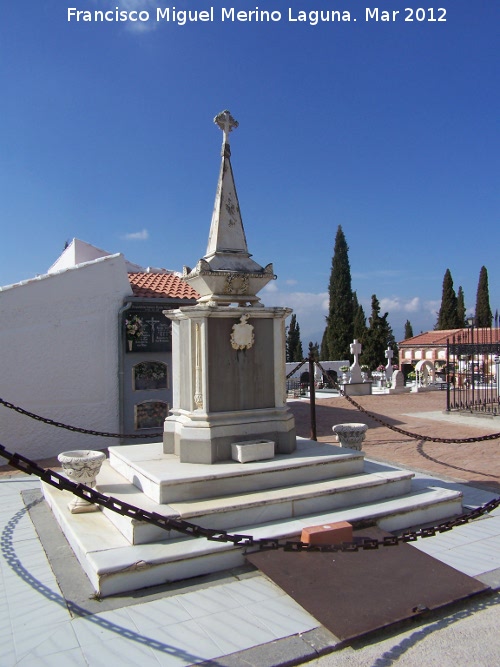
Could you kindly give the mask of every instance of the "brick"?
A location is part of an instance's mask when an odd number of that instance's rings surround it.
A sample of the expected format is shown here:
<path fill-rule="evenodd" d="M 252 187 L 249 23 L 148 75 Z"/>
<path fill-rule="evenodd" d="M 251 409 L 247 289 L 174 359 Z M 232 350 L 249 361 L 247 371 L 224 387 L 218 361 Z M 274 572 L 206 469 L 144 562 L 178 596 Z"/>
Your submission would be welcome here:
<path fill-rule="evenodd" d="M 353 532 L 352 525 L 345 521 L 341 521 L 322 525 L 307 527 L 302 530 L 301 541 L 308 544 L 339 544 L 343 542 L 351 542 L 353 539 Z"/>

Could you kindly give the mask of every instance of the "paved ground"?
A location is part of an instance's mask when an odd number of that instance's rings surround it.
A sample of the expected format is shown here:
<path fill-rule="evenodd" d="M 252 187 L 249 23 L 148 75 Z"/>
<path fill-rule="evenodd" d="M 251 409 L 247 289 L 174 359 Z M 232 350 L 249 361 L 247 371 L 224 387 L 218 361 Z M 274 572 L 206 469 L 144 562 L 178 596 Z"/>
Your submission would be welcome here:
<path fill-rule="evenodd" d="M 267 667 L 305 663 L 324 666 L 337 665 L 384 667 L 390 666 L 495 667 L 500 664 L 499 611 L 500 593 L 482 596 L 340 648 L 336 646 L 335 639 L 281 590 L 256 571 L 235 572 L 142 595 L 136 594 L 101 602 L 89 599 L 84 585 L 75 584 L 79 570 L 50 520 L 48 528 L 28 513 L 24 499 L 38 492 L 36 479 L 2 469 L 0 479 L 0 667 L 14 666 L 71 665 L 97 667 L 119 664 L 149 666 L 203 664 L 224 667 Z M 500 489 L 499 440 L 461 445 L 425 443 L 397 434 L 365 417 L 339 397 L 318 401 L 317 416 L 319 441 L 331 441 L 331 425 L 346 421 L 365 421 L 370 427 L 364 449 L 369 457 L 391 462 L 418 471 L 415 484 L 439 483 L 430 479 L 430 473 L 442 479 L 442 485 L 463 490 L 465 504 L 473 508 L 497 496 Z M 443 416 L 445 396 L 440 392 L 399 396 L 377 395 L 355 399 L 368 410 L 400 428 L 425 435 L 461 439 L 500 431 L 500 421 Z M 419 541 L 418 547 L 463 572 L 500 590 L 500 507 L 491 514 L 439 536 Z M 303 401 L 290 404 L 296 416 L 299 435 L 309 436 L 309 405 Z M 44 549 L 34 525 L 46 536 L 46 530 L 53 530 Z M 66 582 L 54 575 L 54 571 L 66 573 Z"/>

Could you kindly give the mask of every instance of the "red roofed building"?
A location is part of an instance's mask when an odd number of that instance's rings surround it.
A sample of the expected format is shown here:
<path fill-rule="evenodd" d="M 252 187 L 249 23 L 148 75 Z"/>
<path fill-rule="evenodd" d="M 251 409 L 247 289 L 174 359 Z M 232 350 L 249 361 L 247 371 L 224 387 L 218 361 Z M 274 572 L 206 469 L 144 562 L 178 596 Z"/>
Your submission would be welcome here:
<path fill-rule="evenodd" d="M 152 298 L 156 299 L 160 298 L 177 299 L 186 300 L 184 299 L 195 300 L 198 298 L 198 293 L 178 276 L 173 273 L 159 273 L 138 272 L 134 273 L 129 273 L 128 277 L 135 297 L 145 298 L 149 299 Z"/>
<path fill-rule="evenodd" d="M 451 330 L 439 330 L 426 332 L 405 340 L 399 343 L 398 342 L 400 367 L 403 371 L 403 365 L 415 365 L 422 360 L 427 360 L 431 362 L 437 370 L 437 367 L 442 366 L 446 363 L 446 358 L 447 341 L 463 331 L 460 329 L 453 329 Z M 437 364 L 435 362 L 443 362 Z"/>
<path fill-rule="evenodd" d="M 398 343 L 400 368 L 406 374 L 415 368 L 417 372 L 423 365 L 427 365 L 433 380 L 436 376 L 443 380 L 450 380 L 454 387 L 460 388 L 469 384 L 473 378 L 476 383 L 490 384 L 494 381 L 498 382 L 498 356 L 500 352 L 500 328 L 480 328 L 472 327 L 446 330 L 428 331 Z"/>
<path fill-rule="evenodd" d="M 122 328 L 125 338 L 120 352 L 121 366 L 121 432 L 136 435 L 152 430 L 162 430 L 164 421 L 172 404 L 172 359 L 171 322 L 162 311 L 195 304 L 199 294 L 178 275 L 171 271 L 152 269 L 146 270 L 129 272 L 128 277 L 134 297 L 126 297 L 122 315 Z M 138 442 L 138 439 L 124 439 L 124 442 Z"/>
<path fill-rule="evenodd" d="M 399 361 L 401 367 L 406 364 L 416 365 L 421 360 L 431 361 L 436 366 L 436 362 L 444 362 L 437 364 L 438 367 L 446 363 L 447 355 L 447 344 L 461 340 L 481 344 L 500 344 L 500 328 L 459 328 L 457 329 L 428 331 L 398 343 L 399 351 Z"/>

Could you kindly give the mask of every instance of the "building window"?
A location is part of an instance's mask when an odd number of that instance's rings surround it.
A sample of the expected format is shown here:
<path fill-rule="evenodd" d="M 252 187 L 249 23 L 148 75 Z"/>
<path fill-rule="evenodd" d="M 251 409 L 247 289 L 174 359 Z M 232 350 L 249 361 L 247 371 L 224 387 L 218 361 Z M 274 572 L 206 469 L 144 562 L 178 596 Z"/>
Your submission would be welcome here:
<path fill-rule="evenodd" d="M 168 386 L 168 377 L 167 366 L 164 362 L 152 361 L 150 362 L 141 362 L 133 367 L 133 386 L 134 390 L 149 390 L 166 389 Z"/>
<path fill-rule="evenodd" d="M 163 427 L 163 423 L 168 414 L 169 406 L 167 403 L 159 401 L 146 401 L 135 406 L 135 430 L 161 428 Z"/>

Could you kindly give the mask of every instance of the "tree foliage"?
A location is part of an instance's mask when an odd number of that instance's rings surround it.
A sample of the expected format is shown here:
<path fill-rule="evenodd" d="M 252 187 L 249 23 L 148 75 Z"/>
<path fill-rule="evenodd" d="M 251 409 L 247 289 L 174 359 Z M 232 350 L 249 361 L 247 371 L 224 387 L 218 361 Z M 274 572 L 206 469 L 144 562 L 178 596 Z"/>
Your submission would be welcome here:
<path fill-rule="evenodd" d="M 385 353 L 388 347 L 394 351 L 393 363 L 397 363 L 398 355 L 398 349 L 391 326 L 389 324 L 387 311 L 382 317 L 380 314 L 380 304 L 376 296 L 372 294 L 371 309 L 371 314 L 369 318 L 369 325 L 364 346 L 362 350 L 361 359 L 362 363 L 368 365 L 372 371 L 380 364 L 386 365 L 387 361 Z"/>
<path fill-rule="evenodd" d="M 302 345 L 300 337 L 300 328 L 295 314 L 292 314 L 290 324 L 288 328 L 286 340 L 286 361 L 289 362 L 302 361 L 304 357 L 303 356 Z"/>
<path fill-rule="evenodd" d="M 457 294 L 457 326 L 461 328 L 466 327 L 466 310 L 464 294 L 462 287 L 463 286 L 459 286 Z"/>
<path fill-rule="evenodd" d="M 341 226 L 339 225 L 336 233 L 329 285 L 329 309 L 326 326 L 322 341 L 321 352 L 322 358 L 328 360 L 340 360 L 349 358 L 350 348 L 353 338 L 353 304 L 351 284 L 351 275 L 348 254 L 348 246 Z"/>
<path fill-rule="evenodd" d="M 363 307 L 358 301 L 356 292 L 353 292 L 353 338 L 357 340 L 362 344 L 363 344 L 367 334 L 366 318 Z"/>
<path fill-rule="evenodd" d="M 453 281 L 450 270 L 447 268 L 443 280 L 441 306 L 438 315 L 437 322 L 435 326 L 435 330 L 442 330 L 458 328 L 461 326 L 459 321 L 457 305 L 458 306 L 457 296 L 453 287 Z"/>
<path fill-rule="evenodd" d="M 412 326 L 409 320 L 408 319 L 405 323 L 404 334 L 404 339 L 406 340 L 413 337 L 414 335 Z"/>
<path fill-rule="evenodd" d="M 478 327 L 491 327 L 492 323 L 492 312 L 490 306 L 489 298 L 488 275 L 486 267 L 482 265 L 480 272 L 476 297 L 475 324 Z"/>

